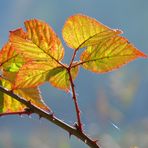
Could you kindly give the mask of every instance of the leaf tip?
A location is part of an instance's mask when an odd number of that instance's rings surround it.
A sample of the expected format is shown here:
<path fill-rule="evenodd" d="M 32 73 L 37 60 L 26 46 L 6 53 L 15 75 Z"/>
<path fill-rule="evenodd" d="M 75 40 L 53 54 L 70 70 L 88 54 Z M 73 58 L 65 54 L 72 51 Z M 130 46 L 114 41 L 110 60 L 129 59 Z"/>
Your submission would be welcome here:
<path fill-rule="evenodd" d="M 138 50 L 137 51 L 135 54 L 139 57 L 148 58 L 148 55 Z"/>

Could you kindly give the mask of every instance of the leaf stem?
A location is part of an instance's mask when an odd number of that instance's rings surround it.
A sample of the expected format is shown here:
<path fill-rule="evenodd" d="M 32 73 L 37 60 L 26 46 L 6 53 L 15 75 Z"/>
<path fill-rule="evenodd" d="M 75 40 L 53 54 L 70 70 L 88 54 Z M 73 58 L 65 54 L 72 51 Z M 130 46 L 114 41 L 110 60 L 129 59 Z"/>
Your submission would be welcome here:
<path fill-rule="evenodd" d="M 69 65 L 69 69 L 70 69 L 75 58 L 76 54 L 76 53 L 78 49 L 76 49 L 76 51 L 75 49 L 71 60 Z"/>
<path fill-rule="evenodd" d="M 27 101 L 19 96 L 15 94 L 11 91 L 7 90 L 7 89 L 2 87 L 1 85 L 0 87 L 0 91 L 10 96 L 16 100 L 22 103 L 28 107 L 32 112 L 38 114 L 40 118 L 42 117 L 46 119 L 56 125 L 67 131 L 70 135 L 74 135 L 75 136 L 86 144 L 91 148 L 102 148 L 96 143 L 98 142 L 90 138 L 84 133 L 78 130 L 77 128 L 73 127 L 66 123 L 62 121 L 56 117 L 51 113 L 49 113 L 41 109 L 34 105 L 29 101 Z"/>
<path fill-rule="evenodd" d="M 85 61 L 80 61 L 71 66 L 73 68 L 83 64 L 87 62 Z"/>

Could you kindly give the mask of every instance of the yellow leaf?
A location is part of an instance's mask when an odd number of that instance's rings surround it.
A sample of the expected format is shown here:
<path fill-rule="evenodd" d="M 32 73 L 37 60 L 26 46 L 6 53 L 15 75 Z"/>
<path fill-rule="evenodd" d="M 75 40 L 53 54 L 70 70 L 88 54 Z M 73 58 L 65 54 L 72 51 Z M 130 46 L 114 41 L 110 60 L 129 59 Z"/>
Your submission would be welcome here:
<path fill-rule="evenodd" d="M 29 63 L 23 66 L 18 73 L 16 78 L 14 87 L 12 88 L 23 88 L 34 87 L 39 85 L 47 81 L 51 83 L 51 85 L 57 88 L 62 89 L 66 91 L 69 89 L 70 85 L 69 79 L 69 75 L 66 68 L 59 65 L 55 62 L 34 62 L 36 61 Z M 73 79 L 77 76 L 78 71 L 78 67 L 74 67 L 76 68 L 72 68 L 71 71 Z"/>
<path fill-rule="evenodd" d="M 128 41 L 126 38 L 118 36 L 114 37 L 111 37 L 113 38 L 106 40 L 108 41 L 101 42 L 93 46 L 89 46 L 82 54 L 80 58 L 82 67 L 93 72 L 100 73 L 102 73 L 107 72 L 120 67 L 125 64 L 139 57 L 146 57 L 146 55 L 137 49 L 130 43 Z"/>
<path fill-rule="evenodd" d="M 54 74 L 49 74 L 53 76 L 50 76 L 48 81 L 54 86 L 57 88 L 62 89 L 66 90 L 64 91 L 69 91 L 70 85 L 69 74 L 67 70 L 68 69 L 66 69 L 62 67 L 59 67 L 55 69 L 51 72 Z M 75 79 L 78 73 L 78 67 L 74 67 L 72 68 L 71 69 L 71 73 L 73 80 Z"/>
<path fill-rule="evenodd" d="M 11 98 L 11 97 L 1 92 L 0 93 L 0 113 L 7 113 L 12 112 L 16 112 L 20 111 L 18 112 L 24 111 L 25 107 L 26 109 L 25 105 L 22 104 L 16 100 Z M 0 82 L 2 86 L 10 90 L 11 88 L 11 83 L 10 85 L 9 81 L 7 81 L 3 79 L 3 81 L 1 78 Z"/>
<path fill-rule="evenodd" d="M 23 66 L 19 71 L 17 74 L 17 76 L 15 82 L 15 86 L 13 87 L 14 89 L 19 88 L 26 88 L 35 87 L 39 85 L 48 80 L 49 76 L 53 77 L 52 76 L 52 73 L 59 65 L 58 66 L 56 62 L 50 62 L 46 61 L 48 62 L 40 61 L 37 62 L 35 61 L 28 63 L 24 65 Z"/>
<path fill-rule="evenodd" d="M 113 30 L 104 25 L 92 18 L 81 14 L 76 14 L 76 15 L 69 17 L 65 23 L 64 27 L 63 28 L 62 34 L 65 41 L 68 45 L 70 47 L 77 50 L 77 49 L 82 48 L 86 46 L 94 45 L 95 44 L 102 41 L 117 35 L 118 34 L 122 33 L 122 31 L 117 30 Z"/>
<path fill-rule="evenodd" d="M 23 88 L 24 89 L 19 89 L 13 90 L 14 93 L 20 96 L 26 100 L 31 102 L 34 105 L 44 110 L 49 112 L 50 111 L 49 107 L 47 107 L 43 101 L 40 95 L 40 92 L 38 88 L 31 88 L 27 89 Z M 0 113 L 18 112 L 20 112 L 25 111 L 26 107 L 26 106 L 22 104 L 13 98 L 1 92 L 0 93 Z M 13 82 L 14 84 L 15 78 L 16 73 L 10 73 L 4 72 L 4 78 L 7 78 L 5 79 L 1 79 L 0 81 L 1 85 L 11 91 L 12 87 Z"/>

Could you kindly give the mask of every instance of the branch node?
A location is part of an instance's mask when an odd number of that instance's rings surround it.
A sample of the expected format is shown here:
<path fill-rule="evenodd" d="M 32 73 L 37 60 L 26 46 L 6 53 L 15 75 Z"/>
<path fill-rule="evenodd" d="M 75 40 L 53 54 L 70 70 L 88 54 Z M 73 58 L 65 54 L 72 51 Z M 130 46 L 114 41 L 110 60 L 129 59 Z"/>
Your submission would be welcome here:
<path fill-rule="evenodd" d="M 50 113 L 50 115 L 53 119 L 54 117 L 54 112 Z"/>
<path fill-rule="evenodd" d="M 93 142 L 97 144 L 99 141 L 100 140 L 93 140 Z"/>
<path fill-rule="evenodd" d="M 33 113 L 32 109 L 28 108 L 25 108 L 26 113 L 28 116 L 32 114 Z"/>
<path fill-rule="evenodd" d="M 82 132 L 82 128 L 78 125 L 79 124 L 75 122 L 74 125 L 74 126 L 78 131 Z"/>

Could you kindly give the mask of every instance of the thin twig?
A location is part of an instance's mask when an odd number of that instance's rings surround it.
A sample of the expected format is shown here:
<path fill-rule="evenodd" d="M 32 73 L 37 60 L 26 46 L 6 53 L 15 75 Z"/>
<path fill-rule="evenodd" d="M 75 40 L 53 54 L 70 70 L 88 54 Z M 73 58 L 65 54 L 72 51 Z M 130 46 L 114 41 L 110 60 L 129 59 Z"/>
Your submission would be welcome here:
<path fill-rule="evenodd" d="M 70 62 L 69 67 L 68 66 L 67 70 L 69 74 L 69 78 L 71 86 L 73 98 L 74 103 L 77 117 L 77 124 L 75 125 L 77 129 L 78 128 L 82 133 L 83 131 L 83 129 L 81 119 L 79 106 L 77 100 L 75 89 L 74 83 L 73 80 L 71 73 L 71 70 L 73 62 L 75 58 L 77 52 L 79 48 L 78 46 L 78 48 L 74 50 L 74 52 L 72 56 L 72 58 Z"/>
<path fill-rule="evenodd" d="M 83 128 L 80 115 L 80 111 L 77 100 L 75 89 L 74 84 L 71 73 L 72 72 L 68 71 L 69 75 L 69 78 L 71 86 L 73 97 L 73 99 L 75 106 L 77 118 L 77 125 L 75 125 L 77 129 L 78 128 L 81 132 L 83 132 Z"/>
<path fill-rule="evenodd" d="M 76 55 L 78 49 L 77 49 L 75 50 L 74 51 L 74 52 L 72 56 L 72 58 L 69 65 L 69 67 L 70 69 L 72 65 Z"/>
<path fill-rule="evenodd" d="M 56 117 L 51 113 L 49 113 L 34 105 L 29 101 L 27 101 L 19 96 L 15 94 L 11 91 L 7 90 L 7 89 L 2 87 L 1 85 L 0 87 L 0 91 L 10 96 L 16 100 L 27 106 L 32 112 L 37 114 L 41 119 L 41 117 L 46 119 L 56 125 L 67 131 L 70 135 L 74 135 L 75 136 L 86 144 L 91 148 L 101 148 L 97 143 L 95 140 L 93 140 L 90 138 L 85 134 L 77 129 L 78 128 L 73 127 L 62 121 Z"/>

